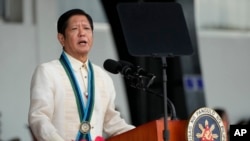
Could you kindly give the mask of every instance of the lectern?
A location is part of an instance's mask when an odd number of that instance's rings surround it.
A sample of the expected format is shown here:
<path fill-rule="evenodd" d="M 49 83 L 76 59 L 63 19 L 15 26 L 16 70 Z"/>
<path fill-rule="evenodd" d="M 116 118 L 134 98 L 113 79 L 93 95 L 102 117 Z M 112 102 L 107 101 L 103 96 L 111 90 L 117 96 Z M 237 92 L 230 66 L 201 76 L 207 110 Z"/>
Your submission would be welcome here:
<path fill-rule="evenodd" d="M 136 128 L 129 131 L 116 136 L 110 138 L 105 141 L 164 141 L 163 136 L 164 122 L 163 118 L 161 119 L 155 120 L 139 126 Z M 187 121 L 185 120 L 169 120 L 168 123 L 168 128 L 170 132 L 169 141 L 187 141 L 186 135 L 187 127 Z"/>

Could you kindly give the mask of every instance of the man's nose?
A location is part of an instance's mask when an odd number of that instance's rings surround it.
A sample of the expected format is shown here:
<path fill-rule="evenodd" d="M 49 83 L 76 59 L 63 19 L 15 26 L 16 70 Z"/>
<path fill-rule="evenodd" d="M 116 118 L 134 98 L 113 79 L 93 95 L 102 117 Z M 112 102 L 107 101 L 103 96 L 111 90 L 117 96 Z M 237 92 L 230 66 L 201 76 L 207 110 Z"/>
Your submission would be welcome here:
<path fill-rule="evenodd" d="M 84 29 L 80 28 L 79 31 L 79 36 L 83 36 L 87 33 L 86 32 Z"/>

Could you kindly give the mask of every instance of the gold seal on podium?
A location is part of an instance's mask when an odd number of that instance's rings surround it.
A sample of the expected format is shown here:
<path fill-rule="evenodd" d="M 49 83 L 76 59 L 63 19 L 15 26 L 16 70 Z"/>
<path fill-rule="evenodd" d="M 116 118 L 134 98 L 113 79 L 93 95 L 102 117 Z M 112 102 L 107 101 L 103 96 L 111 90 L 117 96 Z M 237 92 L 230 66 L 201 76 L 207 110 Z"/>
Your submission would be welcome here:
<path fill-rule="evenodd" d="M 210 108 L 205 107 L 197 109 L 194 113 L 193 113 L 188 122 L 187 133 L 187 140 L 190 141 L 199 141 L 197 140 L 206 141 L 215 141 L 213 140 L 220 141 L 226 141 L 227 139 L 227 137 L 224 125 L 222 120 L 218 113 L 212 109 Z"/>

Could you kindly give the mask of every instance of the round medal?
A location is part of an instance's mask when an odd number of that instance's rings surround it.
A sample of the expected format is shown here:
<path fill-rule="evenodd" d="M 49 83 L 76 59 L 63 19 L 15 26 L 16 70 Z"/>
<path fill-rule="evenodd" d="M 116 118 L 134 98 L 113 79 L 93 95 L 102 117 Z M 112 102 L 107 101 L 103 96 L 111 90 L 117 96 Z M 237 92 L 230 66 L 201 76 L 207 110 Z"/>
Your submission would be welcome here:
<path fill-rule="evenodd" d="M 80 132 L 84 134 L 86 134 L 90 131 L 91 127 L 90 123 L 86 121 L 85 121 L 81 123 L 80 128 Z"/>

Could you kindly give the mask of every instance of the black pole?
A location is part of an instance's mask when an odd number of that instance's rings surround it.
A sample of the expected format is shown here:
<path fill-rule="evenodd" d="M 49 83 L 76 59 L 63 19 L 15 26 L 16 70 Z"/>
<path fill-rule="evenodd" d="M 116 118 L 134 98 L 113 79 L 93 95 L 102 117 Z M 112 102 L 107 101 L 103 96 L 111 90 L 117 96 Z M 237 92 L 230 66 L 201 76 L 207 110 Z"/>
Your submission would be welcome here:
<path fill-rule="evenodd" d="M 163 79 L 163 87 L 164 103 L 164 124 L 163 137 L 164 141 L 168 141 L 169 139 L 168 123 L 168 112 L 167 105 L 168 107 L 167 102 L 167 64 L 166 57 L 162 57 L 162 63 Z"/>

